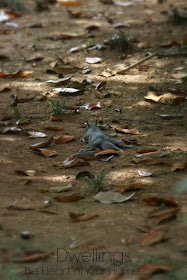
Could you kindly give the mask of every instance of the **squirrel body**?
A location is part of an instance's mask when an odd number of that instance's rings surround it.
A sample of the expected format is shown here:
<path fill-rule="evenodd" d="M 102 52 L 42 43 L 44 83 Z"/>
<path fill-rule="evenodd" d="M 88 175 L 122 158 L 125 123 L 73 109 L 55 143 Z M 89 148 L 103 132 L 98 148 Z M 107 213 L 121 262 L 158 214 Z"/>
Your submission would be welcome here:
<path fill-rule="evenodd" d="M 86 150 L 90 150 L 91 151 L 95 149 L 96 147 L 100 149 L 111 148 L 112 148 L 121 152 L 123 152 L 122 149 L 127 148 L 131 148 L 134 146 L 125 144 L 122 140 L 119 140 L 115 139 L 101 131 L 101 130 L 97 125 L 97 123 L 87 123 L 86 132 L 85 136 L 81 139 L 83 141 L 89 144 L 86 145 Z"/>

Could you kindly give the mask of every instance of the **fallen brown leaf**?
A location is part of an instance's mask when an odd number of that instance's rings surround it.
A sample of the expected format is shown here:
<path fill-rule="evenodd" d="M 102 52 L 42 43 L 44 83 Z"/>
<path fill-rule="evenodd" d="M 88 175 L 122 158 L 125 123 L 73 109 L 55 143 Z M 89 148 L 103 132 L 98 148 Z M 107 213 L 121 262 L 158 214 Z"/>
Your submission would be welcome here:
<path fill-rule="evenodd" d="M 181 96 L 177 96 L 171 93 L 167 93 L 160 95 L 155 94 L 157 93 L 152 92 L 148 92 L 147 96 L 144 96 L 144 99 L 158 103 L 159 102 L 163 104 L 171 104 L 175 103 L 176 104 L 180 104 L 180 103 L 185 101 L 186 100 L 185 97 Z"/>
<path fill-rule="evenodd" d="M 48 253 L 43 253 L 45 252 L 39 251 L 37 252 L 33 250 L 33 252 L 31 251 L 30 250 L 29 255 L 27 252 L 23 254 L 23 256 L 18 257 L 13 260 L 14 263 L 28 263 L 38 261 L 49 258 L 53 253 L 52 252 Z"/>
<path fill-rule="evenodd" d="M 23 78 L 29 75 L 31 75 L 35 72 L 33 71 L 25 71 L 19 70 L 13 73 L 9 74 L 2 72 L 0 72 L 0 77 L 8 77 L 19 78 Z"/>
<path fill-rule="evenodd" d="M 65 135 L 61 135 L 63 136 L 53 137 L 55 143 L 58 144 L 63 144 L 71 141 L 74 137 L 75 136 Z"/>
<path fill-rule="evenodd" d="M 114 187 L 123 191 L 139 190 L 146 190 L 147 188 L 148 187 L 144 184 L 140 183 L 134 183 L 136 184 L 122 185 L 118 185 Z"/>
<path fill-rule="evenodd" d="M 78 11 L 68 10 L 69 16 L 72 18 L 89 18 L 92 16 L 88 13 L 83 11 Z"/>
<path fill-rule="evenodd" d="M 60 118 L 58 118 L 60 117 L 50 116 L 50 120 L 53 121 L 60 121 Z"/>
<path fill-rule="evenodd" d="M 59 154 L 54 150 L 50 150 L 42 148 L 36 148 L 33 150 L 42 154 L 46 157 L 48 158 L 49 157 L 56 156 Z"/>
<path fill-rule="evenodd" d="M 73 213 L 73 216 L 72 213 L 69 213 L 70 217 L 72 222 L 80 222 L 90 220 L 95 218 L 99 216 L 100 215 L 96 213 L 88 214 L 83 214 L 85 215 L 80 214 L 80 216 L 77 215 L 76 217 Z"/>
<path fill-rule="evenodd" d="M 37 143 L 30 146 L 30 149 L 33 150 L 33 151 L 38 149 L 39 148 L 43 148 L 49 145 L 53 142 L 53 138 L 52 136 L 49 140 Z"/>
<path fill-rule="evenodd" d="M 152 232 L 148 234 L 141 240 L 140 245 L 140 246 L 147 247 L 148 247 L 154 244 L 159 241 L 161 241 L 165 232 L 161 230 L 157 230 L 157 231 Z"/>
<path fill-rule="evenodd" d="M 178 42 L 174 41 L 169 41 L 171 42 L 161 44 L 158 46 L 168 48 L 175 46 L 179 46 L 182 45 Z"/>
<path fill-rule="evenodd" d="M 113 154 L 120 155 L 120 151 L 118 151 L 114 149 L 110 148 L 106 148 L 106 149 L 99 151 L 95 153 L 95 156 L 100 156 L 104 155 Z"/>
<path fill-rule="evenodd" d="M 161 207 L 161 208 L 153 210 L 150 214 L 149 212 L 148 218 L 153 220 L 153 224 L 154 226 L 160 223 L 162 223 L 167 221 L 171 219 L 172 218 L 176 218 L 177 214 L 179 210 L 179 208 L 177 207 L 173 208 L 169 207 Z"/>
<path fill-rule="evenodd" d="M 0 92 L 2 92 L 9 91 L 11 89 L 11 85 L 9 84 L 5 85 L 4 85 L 0 87 Z"/>
<path fill-rule="evenodd" d="M 88 162 L 80 159 L 79 160 L 77 156 L 72 156 L 68 158 L 64 161 L 62 166 L 65 168 L 71 168 L 79 166 L 85 166 L 90 165 Z"/>
<path fill-rule="evenodd" d="M 168 206 L 174 207 L 178 207 L 179 205 L 180 204 L 176 201 L 170 200 L 170 199 L 155 197 L 147 196 L 149 197 L 145 197 L 144 200 L 144 201 L 153 206 L 158 206 L 163 204 L 163 203 L 167 205 Z"/>
<path fill-rule="evenodd" d="M 170 168 L 171 172 L 173 172 L 177 170 L 181 170 L 185 169 L 186 164 L 181 162 L 182 163 L 176 163 L 172 164 Z"/>
<path fill-rule="evenodd" d="M 82 2 L 74 0 L 64 0 L 66 1 L 61 1 L 58 3 L 62 6 L 81 6 L 82 4 Z"/>
<path fill-rule="evenodd" d="M 142 154 L 154 152 L 159 151 L 156 149 L 153 148 L 149 149 L 143 149 L 136 151 L 138 154 Z"/>
<path fill-rule="evenodd" d="M 138 128 L 137 130 L 136 128 L 130 129 L 116 128 L 118 127 L 115 128 L 116 132 L 120 133 L 131 134 L 135 134 L 135 135 L 139 134 Z"/>
<path fill-rule="evenodd" d="M 145 280 L 149 279 L 152 275 L 159 273 L 161 273 L 163 276 L 163 272 L 169 271 L 171 269 L 167 266 L 163 265 L 157 265 L 151 264 L 147 263 L 149 264 L 145 264 L 139 268 L 139 272 L 140 272 L 139 276 L 141 276 L 136 280 Z M 145 273 L 146 270 L 146 275 Z M 122 278 L 121 280 L 123 280 Z"/>
<path fill-rule="evenodd" d="M 101 91 L 106 87 L 107 81 L 104 81 L 100 82 L 98 85 L 97 83 L 96 90 Z"/>
<path fill-rule="evenodd" d="M 142 226 L 137 226 L 136 228 L 140 231 L 144 233 L 149 233 L 153 230 L 152 229 L 149 225 L 144 225 Z"/>

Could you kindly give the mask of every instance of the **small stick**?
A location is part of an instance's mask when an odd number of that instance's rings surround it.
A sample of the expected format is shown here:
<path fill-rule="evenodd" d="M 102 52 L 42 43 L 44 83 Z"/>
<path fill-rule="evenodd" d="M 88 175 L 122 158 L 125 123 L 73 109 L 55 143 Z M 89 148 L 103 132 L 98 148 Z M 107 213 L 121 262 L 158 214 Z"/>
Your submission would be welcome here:
<path fill-rule="evenodd" d="M 138 62 L 131 65 L 127 67 L 122 70 L 119 71 L 115 74 L 124 74 L 131 69 L 134 68 L 139 65 L 152 58 L 158 55 L 157 53 L 151 55 L 147 57 L 146 57 Z"/>

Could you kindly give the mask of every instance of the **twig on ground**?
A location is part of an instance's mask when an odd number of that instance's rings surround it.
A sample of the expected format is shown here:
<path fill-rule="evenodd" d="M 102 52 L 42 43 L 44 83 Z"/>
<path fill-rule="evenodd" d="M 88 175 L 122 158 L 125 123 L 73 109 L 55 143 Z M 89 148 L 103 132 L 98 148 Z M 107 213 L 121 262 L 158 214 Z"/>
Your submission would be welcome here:
<path fill-rule="evenodd" d="M 122 70 L 119 71 L 115 74 L 124 74 L 131 69 L 136 67 L 137 66 L 150 59 L 158 55 L 156 52 L 155 54 L 151 55 L 147 57 L 146 57 L 138 62 L 131 65 L 127 67 Z"/>
<path fill-rule="evenodd" d="M 169 54 L 160 54 L 156 53 L 151 55 L 147 57 L 146 57 L 143 59 L 139 61 L 138 62 L 131 65 L 123 69 L 116 72 L 116 74 L 121 74 L 121 75 L 126 73 L 127 72 L 131 69 L 134 68 L 139 65 L 152 58 L 157 56 L 158 58 L 171 57 L 176 57 L 187 56 L 187 53 L 183 53 Z"/>

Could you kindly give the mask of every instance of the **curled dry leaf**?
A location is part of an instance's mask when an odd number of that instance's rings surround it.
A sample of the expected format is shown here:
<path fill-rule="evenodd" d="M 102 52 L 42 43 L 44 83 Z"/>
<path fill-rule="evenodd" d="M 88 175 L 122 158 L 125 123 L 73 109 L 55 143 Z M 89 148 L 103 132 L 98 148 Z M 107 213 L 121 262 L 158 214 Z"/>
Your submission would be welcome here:
<path fill-rule="evenodd" d="M 86 57 L 86 62 L 90 64 L 94 64 L 101 63 L 104 61 L 100 58 L 98 57 Z"/>
<path fill-rule="evenodd" d="M 11 205 L 10 204 L 8 208 L 10 209 L 25 210 L 35 210 L 47 207 L 49 206 L 51 201 L 49 199 L 41 200 L 35 200 L 24 199 L 20 200 L 15 200 Z"/>
<path fill-rule="evenodd" d="M 82 11 L 78 11 L 68 10 L 69 16 L 73 18 L 89 18 L 92 16 L 86 12 Z"/>
<path fill-rule="evenodd" d="M 118 127 L 115 128 L 116 132 L 120 133 L 131 134 L 135 134 L 135 135 L 139 134 L 138 128 L 137 130 L 136 128 L 130 129 L 116 128 Z"/>
<path fill-rule="evenodd" d="M 142 226 L 137 226 L 136 228 L 140 231 L 144 233 L 149 233 L 153 230 L 152 229 L 149 225 L 144 225 Z"/>
<path fill-rule="evenodd" d="M 128 7 L 134 5 L 133 3 L 129 1 L 129 2 L 115 1 L 114 0 L 114 5 L 122 7 Z"/>
<path fill-rule="evenodd" d="M 52 115 L 48 118 L 52 121 L 59 121 L 62 120 L 58 117 L 52 116 Z"/>
<path fill-rule="evenodd" d="M 95 156 L 100 156 L 104 155 L 113 154 L 120 155 L 120 151 L 118 151 L 112 148 L 106 148 L 106 149 L 99 151 L 95 153 Z"/>
<path fill-rule="evenodd" d="M 66 186 L 55 187 L 45 188 L 39 188 L 41 187 L 37 188 L 37 189 L 42 192 L 58 193 L 67 191 L 71 190 L 71 189 L 73 186 L 71 183 Z"/>
<path fill-rule="evenodd" d="M 98 85 L 97 83 L 96 90 L 101 91 L 106 87 L 107 81 L 102 81 L 104 82 L 100 82 Z"/>
<path fill-rule="evenodd" d="M 112 155 L 107 158 L 102 158 L 98 160 L 101 162 L 107 162 L 111 160 L 111 159 L 115 157 L 116 156 Z"/>
<path fill-rule="evenodd" d="M 107 68 L 107 69 L 101 72 L 100 75 L 101 76 L 108 78 L 108 77 L 115 76 L 116 72 L 117 71 L 114 71 L 109 68 Z"/>
<path fill-rule="evenodd" d="M 159 158 L 164 156 L 168 154 L 168 152 L 166 151 L 152 151 L 154 152 L 150 152 L 140 153 L 139 151 L 139 154 L 136 154 L 135 157 L 139 158 L 144 157 L 155 158 Z"/>
<path fill-rule="evenodd" d="M 4 85 L 0 87 L 0 92 L 2 92 L 9 91 L 11 89 L 11 85 L 9 84 L 5 85 Z"/>
<path fill-rule="evenodd" d="M 71 94 L 77 93 L 81 91 L 79 89 L 71 88 L 55 88 L 52 90 L 56 92 L 56 93 Z"/>
<path fill-rule="evenodd" d="M 97 103 L 87 103 L 79 107 L 81 108 L 85 108 L 87 110 L 91 110 L 89 111 L 97 109 L 101 109 L 101 103 L 99 102 L 95 102 Z"/>
<path fill-rule="evenodd" d="M 34 151 L 35 150 L 37 150 L 37 148 L 43 148 L 49 145 L 53 142 L 53 138 L 52 136 L 49 140 L 42 142 L 37 143 L 30 146 L 30 149 Z"/>
<path fill-rule="evenodd" d="M 152 173 L 143 171 L 144 170 L 138 170 L 139 175 L 145 177 L 153 176 L 152 175 Z"/>
<path fill-rule="evenodd" d="M 23 129 L 16 127 L 13 126 L 13 127 L 8 126 L 8 127 L 1 128 L 0 131 L 0 132 L 4 134 L 5 133 L 9 133 L 12 132 L 10 133 L 19 132 Z"/>
<path fill-rule="evenodd" d="M 57 156 L 59 154 L 54 150 L 50 150 L 42 148 L 35 148 L 34 151 L 41 153 L 43 155 L 48 158 L 49 157 Z"/>
<path fill-rule="evenodd" d="M 154 152 L 159 151 L 157 149 L 151 148 L 152 149 L 149 148 L 147 149 L 143 149 L 136 151 L 138 154 L 142 154 Z"/>
<path fill-rule="evenodd" d="M 86 166 L 90 165 L 89 163 L 83 160 L 77 158 L 79 157 L 76 156 L 72 156 L 68 158 L 63 162 L 63 167 L 66 168 L 70 168 L 80 166 Z"/>
<path fill-rule="evenodd" d="M 78 194 L 72 194 L 68 196 L 62 195 L 61 195 L 54 197 L 54 199 L 60 202 L 70 202 L 79 200 L 84 199 L 85 199 L 85 196 Z"/>
<path fill-rule="evenodd" d="M 55 143 L 58 144 L 63 144 L 71 141 L 74 137 L 75 136 L 65 135 L 61 135 L 63 136 L 53 137 Z"/>
<path fill-rule="evenodd" d="M 74 215 L 76 214 L 70 212 L 69 214 L 72 222 L 81 222 L 93 219 L 100 216 L 98 215 L 100 214 L 95 213 L 89 214 L 78 214 Z"/>
<path fill-rule="evenodd" d="M 147 96 L 144 96 L 144 99 L 158 103 L 159 102 L 163 104 L 171 104 L 175 103 L 176 104 L 180 104 L 180 103 L 185 101 L 186 100 L 185 97 L 181 96 L 177 96 L 171 93 L 166 93 L 162 95 L 158 95 L 154 92 L 148 92 Z"/>
<path fill-rule="evenodd" d="M 56 84 L 57 85 L 66 83 L 71 80 L 72 76 L 67 77 L 56 80 L 48 80 L 47 83 Z"/>
<path fill-rule="evenodd" d="M 71 53 L 75 53 L 79 51 L 85 49 L 82 47 L 73 47 L 68 51 Z"/>
<path fill-rule="evenodd" d="M 29 131 L 26 133 L 30 136 L 27 138 L 45 138 L 47 135 L 45 133 L 32 131 Z"/>
<path fill-rule="evenodd" d="M 138 140 L 136 139 L 131 139 L 127 140 L 123 138 L 122 141 L 126 143 L 127 144 L 138 144 Z"/>
<path fill-rule="evenodd" d="M 185 169 L 186 164 L 181 162 L 182 163 L 176 163 L 172 164 L 170 168 L 171 172 L 173 172 L 177 170 L 181 170 Z"/>
<path fill-rule="evenodd" d="M 149 212 L 148 218 L 153 220 L 153 224 L 154 226 L 160 223 L 162 223 L 171 219 L 172 218 L 176 218 L 177 214 L 179 210 L 179 207 L 173 207 L 175 208 L 169 207 L 161 207 L 161 208 L 153 210 L 150 214 Z"/>
<path fill-rule="evenodd" d="M 120 22 L 117 23 L 113 24 L 112 23 L 112 27 L 115 29 L 119 29 L 127 27 L 129 27 L 129 25 L 128 24 L 124 24 Z"/>
<path fill-rule="evenodd" d="M 178 42 L 174 41 L 172 41 L 158 45 L 161 47 L 169 48 L 174 46 L 178 46 L 182 45 Z"/>
<path fill-rule="evenodd" d="M 25 171 L 21 170 L 15 170 L 15 174 L 16 173 L 20 175 L 27 176 L 35 176 L 36 175 L 36 171 L 34 170 L 29 170 Z"/>
<path fill-rule="evenodd" d="M 141 240 L 140 245 L 140 246 L 147 247 L 148 247 L 163 239 L 163 236 L 165 232 L 161 230 L 157 230 L 148 234 Z"/>
<path fill-rule="evenodd" d="M 28 263 L 38 261 L 49 258 L 53 253 L 52 252 L 48 253 L 44 253 L 44 252 L 37 250 L 39 251 L 33 250 L 28 251 L 30 252 L 24 252 L 23 256 L 18 257 L 13 260 L 14 263 Z"/>
<path fill-rule="evenodd" d="M 31 75 L 35 72 L 33 71 L 25 71 L 19 70 L 13 73 L 8 74 L 3 72 L 0 72 L 0 77 L 8 77 L 19 78 L 23 78 L 29 75 Z"/>
<path fill-rule="evenodd" d="M 164 272 L 171 270 L 170 269 L 168 266 L 162 265 L 157 265 L 151 264 L 147 263 L 149 264 L 145 264 L 138 269 L 138 270 L 140 274 L 141 275 L 139 279 L 136 280 L 145 280 L 150 279 L 151 276 L 155 274 L 160 273 L 161 273 L 163 276 Z M 146 275 L 145 273 L 146 270 Z M 123 280 L 122 278 L 121 280 Z"/>
<path fill-rule="evenodd" d="M 120 185 L 114 186 L 114 187 L 123 191 L 139 190 L 146 190 L 147 188 L 148 187 L 144 184 L 140 183 L 136 183 L 134 184 L 124 185 Z"/>
<path fill-rule="evenodd" d="M 76 179 L 83 178 L 84 177 L 93 178 L 94 176 L 91 172 L 87 171 L 83 171 L 79 172 L 76 176 Z"/>
<path fill-rule="evenodd" d="M 10 106 L 17 106 L 19 102 L 20 103 L 23 103 L 28 102 L 34 99 L 35 97 L 35 96 L 28 98 L 21 98 L 21 99 L 16 96 L 18 95 L 13 94 L 15 95 L 11 95 L 11 96 L 13 99 L 12 104 L 11 102 Z"/>
<path fill-rule="evenodd" d="M 73 0 L 67 0 L 63 1 L 58 1 L 61 6 L 81 6 L 82 4 L 82 2 L 81 1 Z"/>
<path fill-rule="evenodd" d="M 146 202 L 151 205 L 156 206 L 162 205 L 163 203 L 167 205 L 168 206 L 174 207 L 178 207 L 179 205 L 180 204 L 176 201 L 175 201 L 165 198 L 154 197 L 148 196 L 149 197 L 145 197 L 144 200 Z"/>
<path fill-rule="evenodd" d="M 119 193 L 114 192 L 110 191 L 106 191 L 108 192 L 100 192 L 96 195 L 94 196 L 94 200 L 95 199 L 99 201 L 104 204 L 119 203 L 121 203 L 127 201 L 132 198 L 135 194 L 135 192 L 132 194 L 128 196 L 125 196 Z"/>

